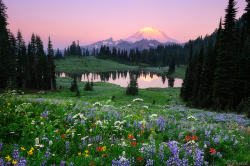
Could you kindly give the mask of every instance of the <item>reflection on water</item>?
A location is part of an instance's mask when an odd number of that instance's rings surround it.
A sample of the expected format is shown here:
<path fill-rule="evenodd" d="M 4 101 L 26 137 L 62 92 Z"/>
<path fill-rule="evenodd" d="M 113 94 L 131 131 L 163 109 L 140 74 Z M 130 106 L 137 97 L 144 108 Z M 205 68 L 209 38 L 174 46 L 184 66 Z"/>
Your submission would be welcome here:
<path fill-rule="evenodd" d="M 84 81 L 103 82 L 107 82 L 122 86 L 123 87 L 127 87 L 130 81 L 130 76 L 132 75 L 136 77 L 138 82 L 138 87 L 141 88 L 149 88 L 156 87 L 160 88 L 173 87 L 181 87 L 182 85 L 183 80 L 178 78 L 167 77 L 167 74 L 158 74 L 150 72 L 140 71 L 142 72 L 134 71 L 113 71 L 111 72 L 107 72 L 87 73 L 76 74 L 72 75 L 73 74 L 59 73 L 58 76 L 61 77 L 68 77 L 72 78 L 75 77 L 79 80 Z"/>

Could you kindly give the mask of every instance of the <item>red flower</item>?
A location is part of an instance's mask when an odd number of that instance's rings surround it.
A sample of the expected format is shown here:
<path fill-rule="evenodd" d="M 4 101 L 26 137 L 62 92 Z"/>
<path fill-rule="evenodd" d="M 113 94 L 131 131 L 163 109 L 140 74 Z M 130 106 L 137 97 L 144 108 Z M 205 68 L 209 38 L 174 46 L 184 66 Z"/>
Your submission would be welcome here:
<path fill-rule="evenodd" d="M 65 138 L 66 136 L 66 134 L 63 134 L 62 133 L 61 138 Z"/>
<path fill-rule="evenodd" d="M 61 131 L 58 129 L 57 132 L 58 133 Z"/>
<path fill-rule="evenodd" d="M 139 162 L 140 162 L 144 159 L 142 157 L 138 157 L 137 160 Z"/>
<path fill-rule="evenodd" d="M 103 154 L 102 156 L 104 159 L 107 155 L 108 154 Z"/>
<path fill-rule="evenodd" d="M 132 142 L 132 146 L 136 146 L 138 144 L 136 142 Z"/>
<path fill-rule="evenodd" d="M 91 161 L 89 165 L 94 166 L 95 165 L 94 161 Z"/>
<path fill-rule="evenodd" d="M 196 136 L 192 136 L 192 140 L 197 140 L 199 138 Z"/>
<path fill-rule="evenodd" d="M 92 123 L 92 127 L 93 127 L 97 124 L 94 123 Z"/>
<path fill-rule="evenodd" d="M 132 140 L 133 138 L 134 140 L 134 136 L 131 134 L 129 134 L 128 137 L 128 139 Z"/>
<path fill-rule="evenodd" d="M 100 145 L 98 148 L 97 146 L 97 151 L 102 151 L 102 147 Z"/>
<path fill-rule="evenodd" d="M 216 150 L 212 148 L 210 148 L 210 152 L 211 154 L 215 154 L 216 152 Z"/>
<path fill-rule="evenodd" d="M 191 138 L 190 136 L 186 136 L 185 138 L 188 142 Z"/>

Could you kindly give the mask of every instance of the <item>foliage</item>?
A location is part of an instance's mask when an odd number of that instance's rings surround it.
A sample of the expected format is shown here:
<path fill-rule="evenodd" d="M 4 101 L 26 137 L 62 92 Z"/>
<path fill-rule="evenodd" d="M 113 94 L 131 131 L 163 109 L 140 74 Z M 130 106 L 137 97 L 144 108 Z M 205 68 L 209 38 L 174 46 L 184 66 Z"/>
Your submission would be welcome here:
<path fill-rule="evenodd" d="M 232 162 L 243 163 L 248 164 L 250 161 L 248 156 L 249 152 L 249 145 L 248 140 L 250 139 L 249 130 L 250 121 L 243 115 L 217 113 L 194 109 L 189 109 L 180 105 L 152 105 L 145 103 L 143 98 L 137 98 L 129 101 L 129 105 L 120 105 L 116 106 L 109 100 L 103 101 L 83 102 L 68 100 L 64 100 L 37 98 L 27 100 L 17 94 L 7 93 L 0 96 L 0 115 L 1 119 L 0 146 L 0 161 L 5 164 L 16 162 L 23 165 L 94 165 L 121 165 L 126 162 L 132 165 L 145 165 L 149 163 L 156 165 L 164 165 L 167 163 L 170 165 L 183 165 L 188 162 L 188 165 L 226 165 Z"/>
<path fill-rule="evenodd" d="M 249 47 L 250 49 L 249 40 L 250 36 L 249 25 L 249 19 L 247 19 L 249 15 L 249 10 L 247 6 L 246 13 L 238 20 L 235 19 L 236 15 L 236 2 L 233 0 L 229 0 L 224 21 L 224 28 L 221 20 L 218 30 L 212 35 L 205 38 L 199 42 L 191 41 L 192 45 L 198 48 L 195 52 L 190 49 L 189 64 L 187 68 L 185 77 L 181 93 L 182 98 L 193 106 L 204 107 L 214 107 L 221 110 L 235 110 L 239 111 L 243 107 L 242 102 L 248 100 L 250 93 L 250 81 L 249 70 L 250 60 Z"/>
<path fill-rule="evenodd" d="M 138 87 L 137 78 L 136 78 L 131 75 L 130 78 L 130 82 L 126 90 L 126 94 L 129 95 L 134 95 L 132 96 L 138 95 Z"/>
<path fill-rule="evenodd" d="M 84 90 L 87 91 L 93 91 L 93 82 L 90 83 L 89 81 L 87 82 L 86 83 L 84 87 Z"/>

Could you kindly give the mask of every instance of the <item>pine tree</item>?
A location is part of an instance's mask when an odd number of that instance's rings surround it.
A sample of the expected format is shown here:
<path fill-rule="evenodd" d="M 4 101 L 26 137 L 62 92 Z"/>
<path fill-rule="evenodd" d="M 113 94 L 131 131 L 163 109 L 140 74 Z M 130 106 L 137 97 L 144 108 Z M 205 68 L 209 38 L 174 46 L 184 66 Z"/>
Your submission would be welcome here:
<path fill-rule="evenodd" d="M 199 97 L 198 96 L 201 105 L 206 107 L 211 105 L 212 95 L 211 90 L 212 92 L 213 87 L 213 83 L 214 73 L 216 66 L 216 56 L 213 45 L 212 41 L 210 39 L 207 53 L 207 54 L 205 57 L 204 63 L 204 67 L 202 71 L 200 80 Z"/>
<path fill-rule="evenodd" d="M 6 7 L 3 2 L 4 1 L 0 0 L 0 89 L 3 88 L 5 88 L 7 86 L 7 82 L 10 78 L 9 71 L 11 67 L 10 65 L 11 63 L 11 58 L 9 57 L 10 53 L 10 47 L 9 36 L 7 28 L 7 20 Z"/>
<path fill-rule="evenodd" d="M 168 74 L 171 74 L 175 72 L 175 57 L 172 57 L 170 61 L 169 66 Z"/>
<path fill-rule="evenodd" d="M 181 92 L 181 96 L 185 102 L 186 101 L 187 101 L 191 99 L 193 86 L 194 79 L 193 76 L 194 69 L 193 58 L 193 46 L 191 42 L 190 41 L 190 46 L 189 50 L 190 48 L 189 55 L 189 63 L 186 70 L 185 77 L 185 78 L 182 85 Z"/>
<path fill-rule="evenodd" d="M 199 54 L 196 54 L 194 58 L 194 72 L 192 73 L 194 82 L 193 81 L 192 97 L 193 101 L 195 102 L 192 102 L 196 105 L 200 104 L 199 103 L 198 98 L 198 94 L 200 90 L 201 76 L 203 68 L 203 64 L 204 50 L 203 45 L 200 50 Z"/>
<path fill-rule="evenodd" d="M 51 40 L 50 41 L 50 37 L 49 36 L 48 43 L 48 50 L 47 48 L 48 54 L 48 65 L 49 77 L 48 75 L 50 82 L 49 80 L 50 84 L 50 88 L 51 90 L 55 90 L 56 88 L 56 81 L 55 70 L 55 66 L 53 58 L 54 56 L 54 52 Z"/>
<path fill-rule="evenodd" d="M 130 78 L 130 82 L 126 90 L 126 94 L 129 95 L 134 95 L 132 96 L 138 95 L 138 87 L 137 78 L 135 76 L 131 75 Z"/>
<path fill-rule="evenodd" d="M 9 35 L 10 49 L 10 53 L 8 57 L 9 61 L 9 69 L 8 76 L 9 74 L 8 87 L 9 89 L 13 89 L 16 88 L 16 58 L 17 54 L 15 53 L 17 53 L 16 44 L 16 40 L 15 36 L 11 33 L 9 31 Z"/>
<path fill-rule="evenodd" d="M 27 65 L 26 48 L 25 43 L 23 39 L 22 35 L 20 31 L 18 31 L 17 36 L 17 87 L 20 88 L 25 88 L 26 86 L 27 69 Z"/>
<path fill-rule="evenodd" d="M 217 106 L 223 109 L 227 107 L 230 108 L 233 106 L 234 91 L 231 90 L 234 89 L 235 77 L 234 79 L 235 73 L 235 65 L 234 61 L 236 57 L 234 38 L 234 31 L 236 12 L 235 6 L 236 4 L 234 0 L 229 0 L 229 2 L 228 6 L 226 10 L 226 14 L 224 24 L 224 29 L 221 41 L 221 45 L 219 49 L 221 50 L 217 57 L 217 61 L 218 63 L 216 71 L 215 81 L 214 96 L 214 101 Z"/>
<path fill-rule="evenodd" d="M 77 92 L 78 88 L 77 81 L 76 80 L 76 76 L 74 76 L 74 78 L 71 84 L 70 90 L 72 91 L 70 92 Z"/>

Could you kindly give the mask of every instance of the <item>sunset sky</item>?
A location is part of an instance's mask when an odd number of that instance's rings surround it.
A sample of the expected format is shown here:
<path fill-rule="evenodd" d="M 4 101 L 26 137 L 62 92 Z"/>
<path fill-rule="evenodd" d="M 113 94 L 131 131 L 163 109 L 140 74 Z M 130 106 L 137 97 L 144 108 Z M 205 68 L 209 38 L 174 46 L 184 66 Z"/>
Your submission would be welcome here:
<path fill-rule="evenodd" d="M 45 43 L 50 34 L 55 48 L 63 48 L 70 44 L 73 40 L 79 40 L 81 45 L 85 45 L 99 40 L 103 40 L 112 37 L 116 40 L 126 38 L 144 27 L 152 27 L 160 30 L 164 32 L 170 37 L 182 42 L 186 42 L 190 39 L 194 39 L 201 35 L 203 36 L 211 33 L 217 28 L 220 17 L 224 17 L 228 0 L 3 0 L 7 7 L 8 20 L 11 31 L 16 33 L 19 28 L 27 42 L 33 32 L 40 35 Z M 244 12 L 245 4 L 245 0 L 238 0 L 237 6 L 238 10 L 237 19 Z"/>

